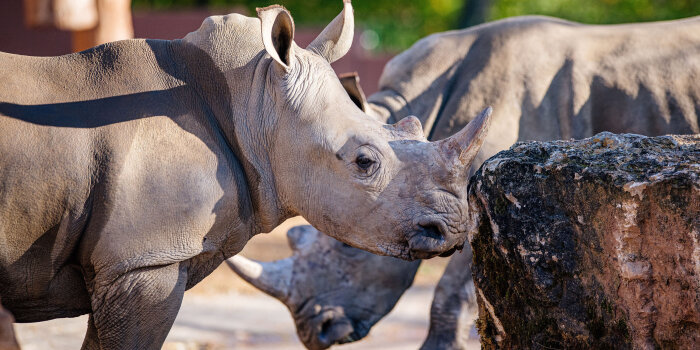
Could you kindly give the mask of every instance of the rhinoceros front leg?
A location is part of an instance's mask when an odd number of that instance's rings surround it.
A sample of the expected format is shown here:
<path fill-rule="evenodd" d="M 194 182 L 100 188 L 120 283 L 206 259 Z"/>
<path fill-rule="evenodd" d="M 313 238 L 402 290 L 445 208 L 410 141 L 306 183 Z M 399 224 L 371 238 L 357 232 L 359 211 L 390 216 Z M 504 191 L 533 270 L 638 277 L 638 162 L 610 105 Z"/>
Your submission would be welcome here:
<path fill-rule="evenodd" d="M 184 295 L 187 278 L 185 267 L 178 264 L 164 266 L 143 268 L 123 275 L 110 284 L 95 287 L 92 299 L 93 312 L 90 317 L 88 330 L 83 345 L 83 350 L 90 349 L 112 350 L 121 349 L 160 349 L 176 317 Z"/>

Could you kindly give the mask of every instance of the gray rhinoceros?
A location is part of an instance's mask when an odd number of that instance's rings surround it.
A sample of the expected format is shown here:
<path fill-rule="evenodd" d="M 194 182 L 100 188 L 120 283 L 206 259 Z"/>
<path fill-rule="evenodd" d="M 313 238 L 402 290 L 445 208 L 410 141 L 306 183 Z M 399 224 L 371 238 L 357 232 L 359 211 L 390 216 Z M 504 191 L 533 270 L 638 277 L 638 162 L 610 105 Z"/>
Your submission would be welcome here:
<path fill-rule="evenodd" d="M 343 80 L 346 89 L 356 103 L 380 121 L 394 121 L 415 113 L 421 120 L 430 139 L 437 139 L 451 135 L 468 122 L 468 117 L 480 104 L 494 105 L 493 125 L 473 166 L 478 167 L 483 160 L 519 140 L 547 140 L 589 137 L 601 131 L 628 132 L 649 135 L 699 133 L 700 127 L 700 17 L 668 22 L 604 26 L 583 25 L 552 18 L 527 16 L 494 22 L 468 29 L 429 36 L 390 61 L 382 74 L 379 91 L 366 100 L 352 75 Z M 322 257 L 334 264 L 317 264 L 320 254 L 295 248 L 294 256 L 283 264 L 276 262 L 264 264 L 260 278 L 245 274 L 256 263 L 237 256 L 228 263 L 254 285 L 282 300 L 292 312 L 301 341 L 310 349 L 323 349 L 333 344 L 357 340 L 365 336 L 371 327 L 392 308 L 417 270 L 418 262 L 407 262 L 384 257 L 371 257 L 316 233 L 310 227 L 293 234 L 292 241 L 299 240 L 300 232 L 306 232 L 309 247 L 328 247 Z M 436 289 L 431 312 L 431 327 L 423 349 L 461 349 L 472 327 L 477 308 L 471 273 L 471 252 L 468 245 L 463 252 L 452 257 Z M 282 288 L 265 283 L 272 276 L 288 282 Z M 358 296 L 365 292 L 375 294 L 375 298 L 362 297 L 363 305 L 347 295 Z"/>
<path fill-rule="evenodd" d="M 466 238 L 465 192 L 464 176 L 488 129 L 489 113 L 484 113 L 456 136 L 435 144 L 426 141 L 417 117 L 388 126 L 366 115 L 349 99 L 329 64 L 347 53 L 352 40 L 353 18 L 351 3 L 344 0 L 344 9 L 305 50 L 294 43 L 294 26 L 291 16 L 281 5 L 258 9 L 258 19 L 235 15 L 208 17 L 199 29 L 180 40 L 126 40 L 61 57 L 29 57 L 0 53 L 0 266 L 0 298 L 20 323 L 91 314 L 84 349 L 159 349 L 176 316 L 184 291 L 199 282 L 227 258 L 239 252 L 253 235 L 269 231 L 290 216 L 302 215 L 323 231 L 348 244 L 376 253 L 411 259 L 447 254 L 461 246 Z"/>

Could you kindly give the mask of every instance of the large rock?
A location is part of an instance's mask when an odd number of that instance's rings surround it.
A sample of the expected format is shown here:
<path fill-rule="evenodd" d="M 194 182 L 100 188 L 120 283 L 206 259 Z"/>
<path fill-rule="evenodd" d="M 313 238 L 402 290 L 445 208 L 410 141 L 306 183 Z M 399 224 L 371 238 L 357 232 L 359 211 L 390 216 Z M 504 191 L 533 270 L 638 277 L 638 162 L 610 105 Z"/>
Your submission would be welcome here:
<path fill-rule="evenodd" d="M 0 303 L 0 350 L 19 350 L 19 346 L 15 338 L 13 327 L 14 318 L 12 316 L 8 311 L 3 308 Z"/>
<path fill-rule="evenodd" d="M 474 257 L 473 271 L 479 305 L 478 325 L 484 348 L 587 349 L 593 348 L 638 349 L 665 348 L 700 349 L 700 135 L 654 137 L 602 133 L 586 140 L 520 143 L 486 161 L 472 180 L 469 193 L 472 224 L 470 236 Z"/>

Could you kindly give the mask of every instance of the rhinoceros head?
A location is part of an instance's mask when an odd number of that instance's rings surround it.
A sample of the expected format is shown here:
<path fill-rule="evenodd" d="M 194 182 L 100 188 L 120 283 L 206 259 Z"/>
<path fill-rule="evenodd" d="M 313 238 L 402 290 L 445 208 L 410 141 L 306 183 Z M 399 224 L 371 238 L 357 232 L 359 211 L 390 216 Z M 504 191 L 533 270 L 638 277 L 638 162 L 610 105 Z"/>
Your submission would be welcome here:
<path fill-rule="evenodd" d="M 264 292 L 282 301 L 289 309 L 294 319 L 299 337 L 308 349 L 325 349 L 334 344 L 356 341 L 366 336 L 372 326 L 391 310 L 405 290 L 411 285 L 414 275 L 419 265 L 419 261 L 409 262 L 390 257 L 374 255 L 351 247 L 325 235 L 309 225 L 293 227 L 287 234 L 294 256 L 274 262 L 257 262 L 237 255 L 227 261 L 228 265 L 243 278 Z"/>
<path fill-rule="evenodd" d="M 247 108 L 245 123 L 233 126 L 247 143 L 242 147 L 247 162 L 255 168 L 258 179 L 253 190 L 261 192 L 255 205 L 258 213 L 269 207 L 268 215 L 258 215 L 261 232 L 268 232 L 285 217 L 300 215 L 325 233 L 347 244 L 375 253 L 408 259 L 425 258 L 453 251 L 465 242 L 466 175 L 467 167 L 479 149 L 487 129 L 490 111 L 486 111 L 456 135 L 436 143 L 427 142 L 418 119 L 410 116 L 390 126 L 377 121 L 354 105 L 330 65 L 350 50 L 354 30 L 352 5 L 345 0 L 343 10 L 307 48 L 299 48 L 294 41 L 294 24 L 288 11 L 279 5 L 257 10 L 263 49 L 251 59 L 256 61 L 253 74 L 244 78 L 227 76 L 229 86 L 240 86 L 247 79 L 252 79 L 254 92 L 238 109 Z M 227 59 L 219 44 L 202 44 L 215 59 Z M 201 30 L 189 36 L 193 40 L 204 40 L 212 35 Z M 235 64 L 219 64 L 224 71 Z"/>
<path fill-rule="evenodd" d="M 408 259 L 425 258 L 451 251 L 465 242 L 466 172 L 486 133 L 490 110 L 486 110 L 463 130 L 448 139 L 433 143 L 427 142 L 417 117 L 408 117 L 392 125 L 383 124 L 368 116 L 352 102 L 329 64 L 349 51 L 352 40 L 353 20 L 351 3 L 346 0 L 344 10 L 304 51 L 293 43 L 293 22 L 287 11 L 280 7 L 260 11 L 265 50 L 274 60 L 267 86 L 277 122 L 271 141 L 273 148 L 270 155 L 276 187 L 289 211 L 303 216 L 316 227 L 331 236 L 350 245 L 375 253 Z"/>

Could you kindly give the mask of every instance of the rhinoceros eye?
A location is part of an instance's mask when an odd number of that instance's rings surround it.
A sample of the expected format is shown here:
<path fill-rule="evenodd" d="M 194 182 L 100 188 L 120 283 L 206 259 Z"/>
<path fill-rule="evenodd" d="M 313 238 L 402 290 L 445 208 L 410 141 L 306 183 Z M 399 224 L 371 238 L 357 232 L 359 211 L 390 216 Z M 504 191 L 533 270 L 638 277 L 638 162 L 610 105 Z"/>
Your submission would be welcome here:
<path fill-rule="evenodd" d="M 350 164 L 354 169 L 355 175 L 363 179 L 369 179 L 375 174 L 380 167 L 378 152 L 370 146 L 365 145 L 356 150 L 354 158 Z"/>
<path fill-rule="evenodd" d="M 372 166 L 375 162 L 365 154 L 361 154 L 359 155 L 358 155 L 355 161 L 358 167 L 364 171 L 369 171 Z"/>

